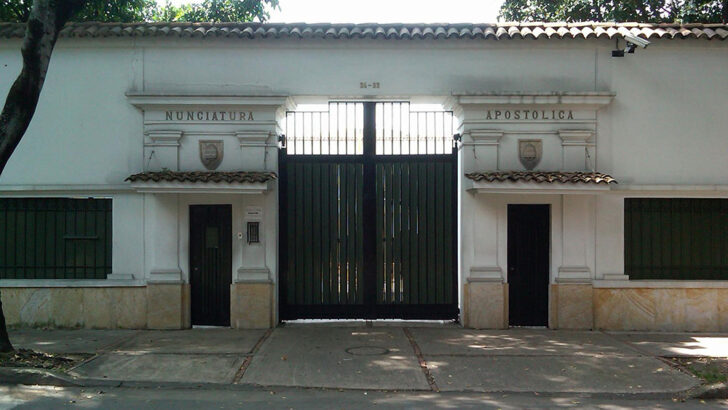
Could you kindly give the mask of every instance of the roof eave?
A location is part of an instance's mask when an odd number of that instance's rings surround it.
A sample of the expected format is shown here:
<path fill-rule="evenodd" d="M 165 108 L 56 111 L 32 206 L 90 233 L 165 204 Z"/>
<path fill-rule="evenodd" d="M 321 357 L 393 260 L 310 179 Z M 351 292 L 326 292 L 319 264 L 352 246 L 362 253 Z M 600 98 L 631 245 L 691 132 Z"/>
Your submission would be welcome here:
<path fill-rule="evenodd" d="M 139 193 L 170 194 L 179 194 L 192 193 L 196 194 L 200 193 L 209 194 L 256 194 L 260 195 L 265 194 L 271 191 L 273 181 L 259 182 L 232 183 L 226 182 L 161 182 L 148 181 L 144 182 L 138 181 L 130 184 L 133 190 Z"/>

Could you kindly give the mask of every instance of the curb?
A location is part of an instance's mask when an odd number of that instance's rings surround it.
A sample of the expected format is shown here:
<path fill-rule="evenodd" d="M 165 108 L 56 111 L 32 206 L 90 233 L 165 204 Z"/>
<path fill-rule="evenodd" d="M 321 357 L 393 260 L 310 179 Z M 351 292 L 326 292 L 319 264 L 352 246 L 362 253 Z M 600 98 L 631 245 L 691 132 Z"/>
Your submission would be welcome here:
<path fill-rule="evenodd" d="M 691 391 L 689 397 L 696 399 L 728 399 L 728 383 L 714 383 L 716 384 L 705 385 L 697 387 Z"/>
<path fill-rule="evenodd" d="M 64 374 L 43 369 L 31 368 L 0 368 L 0 383 L 5 384 L 40 385 L 58 386 L 61 387 L 81 387 L 82 383 Z"/>
<path fill-rule="evenodd" d="M 187 390 L 200 389 L 235 390 L 268 389 L 296 389 L 378 391 L 393 391 L 390 389 L 346 389 L 327 387 L 295 386 L 266 386 L 247 383 L 243 384 L 227 383 L 192 382 L 164 382 L 111 380 L 75 377 L 60 373 L 42 369 L 28 368 L 0 368 L 0 384 L 11 385 L 36 385 L 66 387 L 107 387 L 126 388 L 183 389 Z M 615 398 L 626 399 L 640 399 L 651 400 L 680 398 L 709 399 L 718 399 L 728 397 L 728 384 L 717 384 L 708 386 L 700 386 L 686 390 L 670 392 L 637 392 L 633 393 L 619 392 L 575 392 L 571 391 L 557 392 L 550 391 L 542 392 L 510 390 L 496 391 L 475 391 L 471 390 L 447 391 L 439 393 L 445 395 L 462 393 L 483 394 L 493 394 L 536 395 L 549 397 L 568 396 L 577 396 L 605 399 Z M 412 392 L 433 393 L 429 390 L 408 390 Z"/>

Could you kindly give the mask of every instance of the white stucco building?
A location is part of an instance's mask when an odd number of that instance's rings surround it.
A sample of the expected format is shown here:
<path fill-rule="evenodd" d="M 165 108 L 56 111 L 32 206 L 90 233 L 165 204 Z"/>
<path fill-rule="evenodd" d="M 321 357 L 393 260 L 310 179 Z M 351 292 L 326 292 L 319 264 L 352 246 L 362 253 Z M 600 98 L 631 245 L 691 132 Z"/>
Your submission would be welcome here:
<path fill-rule="evenodd" d="M 57 44 L 34 120 L 0 179 L 0 293 L 10 325 L 115 328 L 185 328 L 197 323 L 259 329 L 295 318 L 365 318 L 454 319 L 469 327 L 547 326 L 551 328 L 728 331 L 728 25 L 558 24 L 357 25 L 255 24 L 87 24 L 68 25 Z M 0 94 L 5 95 L 21 68 L 22 25 L 0 23 Z M 618 57 L 612 51 L 626 47 L 625 35 L 649 40 L 649 47 Z"/>

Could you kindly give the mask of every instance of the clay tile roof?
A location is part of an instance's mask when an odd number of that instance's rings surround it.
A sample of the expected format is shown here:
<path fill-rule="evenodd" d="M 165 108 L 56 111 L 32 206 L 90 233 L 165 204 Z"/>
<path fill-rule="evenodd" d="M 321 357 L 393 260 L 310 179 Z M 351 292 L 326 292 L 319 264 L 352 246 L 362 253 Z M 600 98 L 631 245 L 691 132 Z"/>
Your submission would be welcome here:
<path fill-rule="evenodd" d="M 162 171 L 160 172 L 146 172 L 134 174 L 128 177 L 125 181 L 134 182 L 161 182 L 216 183 L 263 183 L 268 181 L 277 179 L 277 175 L 272 172 L 244 171 L 234 171 L 230 172 L 216 171 L 198 171 L 184 172 Z"/>
<path fill-rule="evenodd" d="M 574 38 L 612 38 L 630 33 L 649 39 L 665 38 L 670 39 L 683 39 L 687 38 L 724 40 L 728 38 L 728 24 L 682 24 L 601 23 L 593 22 L 571 23 L 560 22 L 554 23 L 433 24 L 384 24 L 368 23 L 364 24 L 300 23 L 190 23 L 172 22 L 112 23 L 68 23 L 59 36 L 65 38 L 159 37 L 182 38 L 295 39 L 317 38 L 322 39 L 353 39 L 357 38 L 406 40 L 423 39 L 528 39 L 551 38 L 561 39 Z M 23 38 L 26 25 L 19 23 L 0 23 L 0 38 Z"/>
<path fill-rule="evenodd" d="M 491 171 L 487 172 L 479 172 L 469 173 L 464 176 L 474 181 L 491 182 L 524 182 L 547 183 L 573 183 L 596 184 L 603 184 L 618 183 L 615 179 L 606 174 L 597 172 L 572 172 L 558 171 L 552 172 L 530 171 Z"/>

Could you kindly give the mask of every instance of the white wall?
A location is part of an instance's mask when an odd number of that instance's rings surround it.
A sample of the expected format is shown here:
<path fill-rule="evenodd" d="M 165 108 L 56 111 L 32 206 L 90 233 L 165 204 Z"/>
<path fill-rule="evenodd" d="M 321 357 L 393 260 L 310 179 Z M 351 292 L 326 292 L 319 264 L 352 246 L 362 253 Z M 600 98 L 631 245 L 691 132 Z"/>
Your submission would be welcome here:
<path fill-rule="evenodd" d="M 490 92 L 609 91 L 617 93 L 613 103 L 597 112 L 596 139 L 596 170 L 613 174 L 621 186 L 663 184 L 725 184 L 728 173 L 728 110 L 724 101 L 728 91 L 728 42 L 697 40 L 656 40 L 650 47 L 623 58 L 610 58 L 613 40 L 510 40 L 498 41 L 268 40 L 262 41 L 140 38 L 136 39 L 61 39 L 54 54 L 36 115 L 26 135 L 0 179 L 0 192 L 39 194 L 50 188 L 76 192 L 107 185 L 126 193 L 123 178 L 144 168 L 144 123 L 141 111 L 130 104 L 126 92 L 145 92 L 227 94 L 275 94 L 332 98 L 404 98 L 428 96 L 437 101 L 457 92 Z M 141 195 L 128 192 L 114 200 L 115 217 L 133 222 L 114 231 L 114 270 L 120 273 L 148 274 L 156 264 L 153 254 L 147 255 L 147 267 L 142 269 L 142 220 L 150 223 L 153 212 Z M 591 272 L 621 273 L 621 246 L 615 212 L 599 212 L 604 208 L 614 209 L 606 197 L 594 199 L 596 255 L 585 249 L 563 255 L 566 265 L 583 256 Z M 0 94 L 6 94 L 20 68 L 19 40 L 0 43 Z M 495 251 L 471 249 L 472 244 L 463 243 L 463 272 L 474 266 L 503 267 L 501 237 Z M 482 199 L 463 198 L 464 240 L 484 246 L 494 239 L 467 233 Z M 227 154 L 223 169 L 246 169 L 236 139 L 225 137 Z M 558 138 L 546 140 L 542 167 L 557 167 Z M 518 167 L 514 138 L 507 136 L 501 141 L 507 163 Z M 182 139 L 181 162 L 196 165 L 195 148 Z M 275 216 L 268 212 L 267 241 L 275 245 Z M 181 251 L 174 255 L 179 269 L 185 272 L 186 255 Z M 361 90 L 359 83 L 378 81 L 382 88 Z M 275 251 L 265 253 L 271 268 L 275 266 Z M 275 209 L 275 193 L 266 200 L 266 208 Z M 485 230 L 490 220 L 478 220 L 475 225 Z M 183 241 L 185 226 L 174 236 Z M 587 220 L 574 225 L 564 221 L 567 231 Z M 184 224 L 183 211 L 174 216 Z M 498 206 L 502 219 L 502 197 Z M 180 199 L 180 208 L 189 203 Z"/>
<path fill-rule="evenodd" d="M 617 95 L 612 105 L 599 112 L 597 139 L 598 170 L 614 173 L 623 183 L 646 184 L 720 184 L 728 171 L 723 153 L 728 151 L 728 117 L 723 99 L 728 93 L 728 78 L 725 74 L 728 46 L 725 42 L 698 40 L 655 40 L 650 47 L 623 58 L 610 58 L 612 40 L 396 41 L 277 40 L 265 41 L 178 39 L 93 40 L 89 39 L 59 40 L 34 122 L 1 178 L 0 184 L 120 184 L 127 175 L 141 169 L 142 157 L 141 113 L 129 104 L 124 95 L 128 91 L 201 92 L 213 94 L 278 92 L 289 95 L 317 95 L 335 98 L 365 96 L 406 98 L 417 95 L 448 96 L 453 92 L 514 91 L 614 91 Z M 19 69 L 19 41 L 5 41 L 0 47 L 0 92 L 6 92 Z M 359 81 L 379 81 L 379 90 L 360 90 Z"/>

